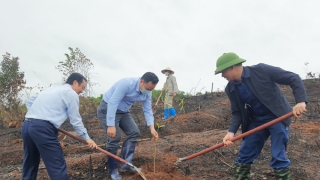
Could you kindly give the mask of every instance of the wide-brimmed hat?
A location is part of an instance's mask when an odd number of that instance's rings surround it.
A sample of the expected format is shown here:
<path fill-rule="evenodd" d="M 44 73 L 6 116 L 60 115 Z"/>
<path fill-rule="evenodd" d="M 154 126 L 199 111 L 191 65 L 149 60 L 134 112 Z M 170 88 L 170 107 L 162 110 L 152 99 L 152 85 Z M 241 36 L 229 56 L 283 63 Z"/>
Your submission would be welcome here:
<path fill-rule="evenodd" d="M 237 64 L 247 61 L 241 58 L 236 54 L 231 52 L 228 53 L 225 53 L 221 56 L 220 56 L 216 62 L 216 67 L 215 74 L 219 74 L 220 73 L 224 70 Z"/>
<path fill-rule="evenodd" d="M 170 69 L 172 68 L 168 67 L 167 68 L 162 70 L 163 71 L 161 71 L 164 75 L 165 71 L 170 71 L 172 75 L 173 73 L 174 75 L 174 71 Z"/>

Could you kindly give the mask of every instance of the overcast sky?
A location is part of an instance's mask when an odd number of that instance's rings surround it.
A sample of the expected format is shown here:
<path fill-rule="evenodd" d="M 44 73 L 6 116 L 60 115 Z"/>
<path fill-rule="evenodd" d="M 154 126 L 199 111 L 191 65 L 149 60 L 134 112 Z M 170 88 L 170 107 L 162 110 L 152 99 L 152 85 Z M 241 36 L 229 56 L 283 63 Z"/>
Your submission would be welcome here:
<path fill-rule="evenodd" d="M 52 1 L 36 0 L 0 0 L 0 51 L 2 55 L 8 52 L 13 56 L 20 58 L 21 71 L 24 71 L 28 86 L 45 86 L 61 83 L 61 73 L 54 67 L 66 59 L 63 53 L 69 53 L 68 47 L 78 48 L 95 64 L 92 79 L 101 85 L 93 88 L 96 96 L 105 92 L 119 79 L 125 77 L 140 77 L 144 73 L 148 71 L 156 73 L 161 81 L 155 89 L 161 89 L 166 78 L 160 71 L 168 66 L 174 69 L 180 91 L 190 92 L 197 86 L 196 91 L 211 91 L 211 83 L 214 83 L 213 90 L 223 89 L 227 82 L 221 75 L 214 75 L 216 61 L 219 56 L 226 52 L 234 52 L 248 61 L 243 65 L 253 65 L 259 63 L 265 63 L 298 73 L 303 80 L 306 75 L 304 62 L 309 62 L 308 71 L 319 73 L 320 39 L 320 0 L 301 1 L 295 0 L 222 0 L 197 0 L 192 1 L 184 0 L 131 0 L 123 1 L 119 0 L 87 1 L 56 0 Z"/>

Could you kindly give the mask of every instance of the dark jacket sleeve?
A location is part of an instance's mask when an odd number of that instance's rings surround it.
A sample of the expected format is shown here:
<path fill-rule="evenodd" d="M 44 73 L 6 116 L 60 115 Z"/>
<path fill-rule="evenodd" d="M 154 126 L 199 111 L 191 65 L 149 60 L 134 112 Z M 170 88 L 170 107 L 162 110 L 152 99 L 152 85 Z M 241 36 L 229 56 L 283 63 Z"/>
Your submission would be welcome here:
<path fill-rule="evenodd" d="M 229 98 L 232 112 L 232 116 L 228 132 L 231 132 L 235 134 L 239 128 L 242 122 L 242 118 L 240 108 L 239 110 L 236 100 L 236 96 L 235 98 L 234 94 L 231 94 L 229 88 L 230 86 L 228 85 L 225 90 L 225 91 Z"/>
<path fill-rule="evenodd" d="M 296 103 L 303 102 L 308 102 L 304 85 L 299 75 L 295 73 L 281 69 L 281 68 L 268 65 L 264 64 L 261 63 L 260 66 L 264 72 L 269 78 L 270 76 L 271 81 L 276 82 L 274 83 L 285 85 L 289 85 L 293 91 L 293 94 L 295 98 Z"/>

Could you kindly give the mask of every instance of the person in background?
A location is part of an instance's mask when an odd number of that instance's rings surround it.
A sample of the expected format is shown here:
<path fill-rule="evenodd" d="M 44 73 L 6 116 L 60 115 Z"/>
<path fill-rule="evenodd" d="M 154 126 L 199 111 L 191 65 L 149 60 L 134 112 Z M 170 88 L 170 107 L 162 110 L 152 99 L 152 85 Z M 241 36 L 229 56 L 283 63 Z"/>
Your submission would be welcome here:
<path fill-rule="evenodd" d="M 224 145 L 227 146 L 233 145 L 231 141 L 241 124 L 242 133 L 271 121 L 292 111 L 295 117 L 298 118 L 306 112 L 307 97 L 303 82 L 297 74 L 284 70 L 280 68 L 261 63 L 253 66 L 241 66 L 246 61 L 234 53 L 229 52 L 222 55 L 216 62 L 216 69 L 215 74 L 223 73 L 221 74 L 228 82 L 225 91 L 229 98 L 232 112 L 231 124 L 227 133 L 223 140 Z M 281 122 L 246 137 L 243 139 L 234 167 L 236 180 L 250 179 L 250 173 L 251 165 L 259 155 L 265 143 L 270 135 L 271 141 L 271 151 L 272 157 L 270 161 L 270 166 L 274 169 L 275 175 L 277 180 L 290 180 L 290 170 L 289 172 L 290 161 L 286 156 L 287 142 L 288 144 L 291 117 Z M 277 84 L 288 85 L 292 88 L 294 97 L 297 104 L 292 108 L 287 100 L 279 88 Z"/>
<path fill-rule="evenodd" d="M 172 117 L 176 117 L 176 112 L 172 104 L 173 104 L 173 97 L 175 97 L 179 91 L 178 88 L 175 76 L 173 75 L 174 73 L 175 72 L 171 70 L 170 67 L 166 67 L 168 68 L 162 70 L 161 72 L 166 76 L 167 76 L 166 81 L 162 89 L 162 92 L 165 92 L 164 109 L 164 116 L 161 120 L 165 120 L 169 118 L 171 114 Z"/>
<path fill-rule="evenodd" d="M 127 138 L 123 141 L 121 153 L 121 158 L 132 164 L 132 162 L 137 142 L 140 136 L 140 132 L 136 124 L 129 111 L 132 105 L 136 102 L 142 102 L 142 107 L 146 121 L 154 140 L 158 140 L 158 134 L 154 127 L 154 119 L 151 102 L 152 96 L 152 91 L 156 86 L 159 80 L 155 74 L 151 72 L 147 72 L 141 77 L 130 77 L 121 79 L 112 86 L 104 95 L 97 111 L 97 115 L 106 134 L 107 142 L 106 147 L 108 152 L 117 155 L 117 151 L 120 146 L 121 134 L 120 130 L 122 130 Z M 110 176 L 112 180 L 121 180 L 122 178 L 117 167 L 118 161 L 108 156 L 108 168 Z M 134 168 L 122 163 L 120 165 L 120 172 L 126 172 L 135 173 L 137 172 Z"/>
<path fill-rule="evenodd" d="M 82 119 L 79 113 L 79 94 L 85 89 L 87 82 L 86 78 L 78 73 L 72 73 L 68 78 L 65 85 L 55 87 L 51 87 L 41 92 L 36 96 L 31 97 L 26 103 L 28 111 L 22 126 L 22 134 L 24 154 L 23 162 L 22 177 L 23 180 L 36 180 L 37 176 L 40 159 L 41 156 L 51 180 L 67 180 L 68 176 L 63 152 L 58 139 L 58 128 L 62 125 L 68 117 L 78 135 L 88 143 L 88 147 L 93 149 L 98 148 L 96 144 L 89 136 L 86 129 L 83 124 Z"/>

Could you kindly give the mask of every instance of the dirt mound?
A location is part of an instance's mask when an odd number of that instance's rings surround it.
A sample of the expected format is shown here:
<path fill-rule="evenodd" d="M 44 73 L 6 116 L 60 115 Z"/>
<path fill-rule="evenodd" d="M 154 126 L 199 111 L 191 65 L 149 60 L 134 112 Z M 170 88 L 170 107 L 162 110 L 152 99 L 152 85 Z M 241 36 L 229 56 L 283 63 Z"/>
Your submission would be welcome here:
<path fill-rule="evenodd" d="M 194 112 L 190 112 L 192 113 L 178 115 L 177 117 L 170 119 L 166 120 L 165 122 L 169 123 L 170 122 L 179 122 L 183 124 L 183 123 L 187 123 L 187 122 L 191 121 L 195 123 L 197 123 L 201 120 L 202 121 L 209 121 L 214 122 L 212 121 L 217 121 L 217 118 L 214 116 L 207 113 L 205 113 L 200 111 L 196 111 Z"/>
<path fill-rule="evenodd" d="M 229 121 L 222 121 L 213 115 L 204 112 L 198 111 L 194 112 L 190 112 L 192 113 L 178 115 L 175 118 L 166 120 L 165 121 L 161 120 L 156 121 L 156 123 L 158 123 L 163 127 L 159 129 L 158 133 L 160 137 L 175 134 L 191 132 L 201 132 L 216 129 L 225 129 L 229 126 Z M 150 132 L 148 132 L 147 136 L 150 136 Z"/>
<path fill-rule="evenodd" d="M 167 153 L 164 157 L 163 155 L 162 162 L 174 164 L 179 158 L 174 155 L 175 154 L 170 153 L 168 155 Z"/>

